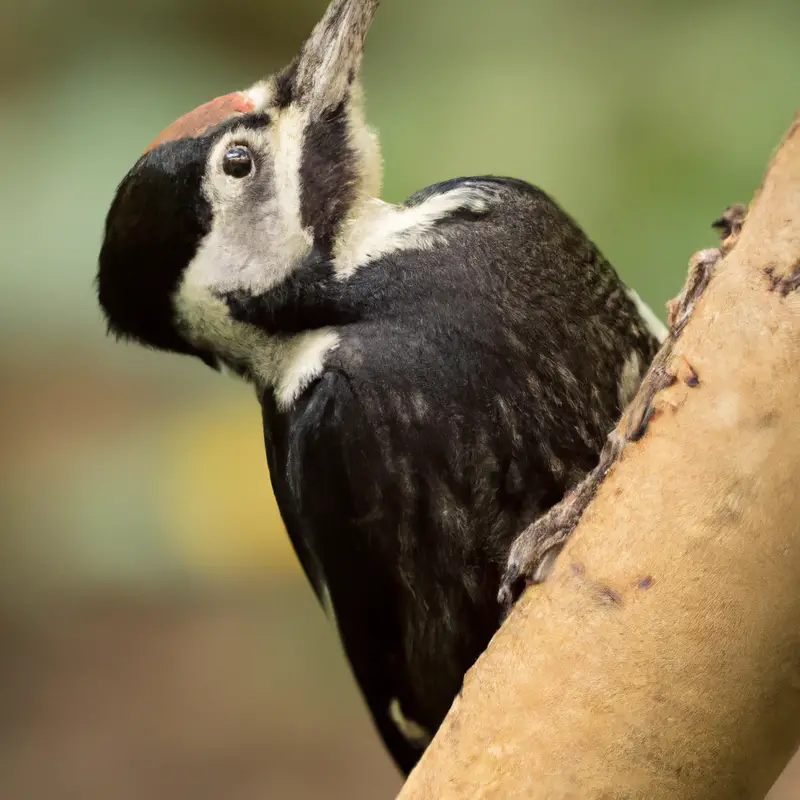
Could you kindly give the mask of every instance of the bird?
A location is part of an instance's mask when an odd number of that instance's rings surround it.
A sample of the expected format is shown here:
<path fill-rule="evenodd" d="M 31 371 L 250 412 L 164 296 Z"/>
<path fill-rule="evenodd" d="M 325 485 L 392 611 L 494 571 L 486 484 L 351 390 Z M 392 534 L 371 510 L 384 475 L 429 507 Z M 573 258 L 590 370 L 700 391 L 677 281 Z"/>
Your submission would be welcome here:
<path fill-rule="evenodd" d="M 375 727 L 399 770 L 408 775 L 441 725 L 469 670 L 503 621 L 497 592 L 511 545 L 524 529 L 560 500 L 596 464 L 605 438 L 631 399 L 667 331 L 656 315 L 622 279 L 580 227 L 545 191 L 521 179 L 484 175 L 449 180 L 424 188 L 397 205 L 381 200 L 382 164 L 378 136 L 366 121 L 360 76 L 365 40 L 379 0 L 333 0 L 290 64 L 247 88 L 211 100 L 170 125 L 156 138 L 119 183 L 106 217 L 96 276 L 98 302 L 111 335 L 156 350 L 187 355 L 249 382 L 261 407 L 267 465 L 281 517 L 308 582 L 332 621 Z"/>

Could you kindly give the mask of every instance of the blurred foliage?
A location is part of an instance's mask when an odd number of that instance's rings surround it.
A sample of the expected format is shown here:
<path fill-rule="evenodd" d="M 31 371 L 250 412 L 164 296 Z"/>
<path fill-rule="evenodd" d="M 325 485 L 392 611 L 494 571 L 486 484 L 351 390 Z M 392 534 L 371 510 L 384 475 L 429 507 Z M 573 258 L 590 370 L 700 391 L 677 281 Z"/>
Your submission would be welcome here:
<path fill-rule="evenodd" d="M 141 598 L 160 592 L 262 583 L 283 592 L 300 577 L 269 488 L 257 405 L 246 385 L 222 378 L 195 362 L 114 343 L 105 337 L 91 286 L 105 214 L 116 185 L 152 137 L 181 113 L 218 94 L 242 87 L 287 62 L 324 8 L 324 0 L 242 0 L 234 5 L 204 0 L 4 0 L 0 5 L 0 359 L 3 378 L 0 463 L 0 611 L 29 609 L 41 601 L 111 592 Z M 800 4 L 795 0 L 672 0 L 527 0 L 384 0 L 368 42 L 364 71 L 369 119 L 381 132 L 386 166 L 385 199 L 397 201 L 435 180 L 487 172 L 524 178 L 546 189 L 584 226 L 621 273 L 658 312 L 680 287 L 690 253 L 715 241 L 709 225 L 729 204 L 750 199 L 773 148 L 789 124 L 798 103 Z M 273 667 L 312 630 L 320 663 L 306 685 L 295 667 L 285 669 L 308 687 L 340 659 L 333 634 L 321 634 L 311 594 L 302 586 L 307 606 L 267 633 Z M 241 655 L 242 640 L 219 645 Z M 97 633 L 113 652 L 119 643 Z"/>

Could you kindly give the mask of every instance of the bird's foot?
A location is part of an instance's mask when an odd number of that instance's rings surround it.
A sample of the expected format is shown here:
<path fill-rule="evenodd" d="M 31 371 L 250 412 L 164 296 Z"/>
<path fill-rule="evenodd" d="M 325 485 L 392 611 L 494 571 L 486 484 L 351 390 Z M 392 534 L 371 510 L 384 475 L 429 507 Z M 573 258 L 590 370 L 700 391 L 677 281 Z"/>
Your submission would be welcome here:
<path fill-rule="evenodd" d="M 536 584 L 545 580 L 559 554 L 609 470 L 620 454 L 624 441 L 613 432 L 609 437 L 598 464 L 585 478 L 566 494 L 563 499 L 540 518 L 530 525 L 517 537 L 510 550 L 505 571 L 502 577 L 497 599 L 507 612 L 529 584 Z"/>

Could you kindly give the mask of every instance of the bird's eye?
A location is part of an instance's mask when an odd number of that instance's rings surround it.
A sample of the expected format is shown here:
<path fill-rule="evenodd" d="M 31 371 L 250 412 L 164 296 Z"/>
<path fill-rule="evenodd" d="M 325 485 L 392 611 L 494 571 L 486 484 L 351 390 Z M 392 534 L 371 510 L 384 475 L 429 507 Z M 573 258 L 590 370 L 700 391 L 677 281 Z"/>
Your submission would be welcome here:
<path fill-rule="evenodd" d="M 253 166 L 253 161 L 252 156 L 248 148 L 241 146 L 234 146 L 226 151 L 223 158 L 223 171 L 228 175 L 234 178 L 243 178 L 251 173 Z"/>

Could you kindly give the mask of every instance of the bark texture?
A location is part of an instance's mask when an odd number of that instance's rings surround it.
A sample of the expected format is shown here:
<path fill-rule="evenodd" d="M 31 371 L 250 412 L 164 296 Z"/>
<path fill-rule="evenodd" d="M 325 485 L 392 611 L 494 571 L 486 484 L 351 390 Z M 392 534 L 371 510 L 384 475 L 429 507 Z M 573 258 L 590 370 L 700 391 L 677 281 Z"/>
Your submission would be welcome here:
<path fill-rule="evenodd" d="M 608 443 L 609 463 L 587 495 L 588 504 L 546 582 L 526 590 L 485 653 L 466 677 L 462 694 L 399 797 L 403 800 L 444 800 L 448 798 L 671 798 L 764 798 L 800 741 L 800 292 L 800 116 L 774 158 L 741 228 L 737 224 L 723 246 L 721 260 L 695 258 L 686 288 L 670 311 L 675 333 L 665 344 L 640 392 Z"/>

